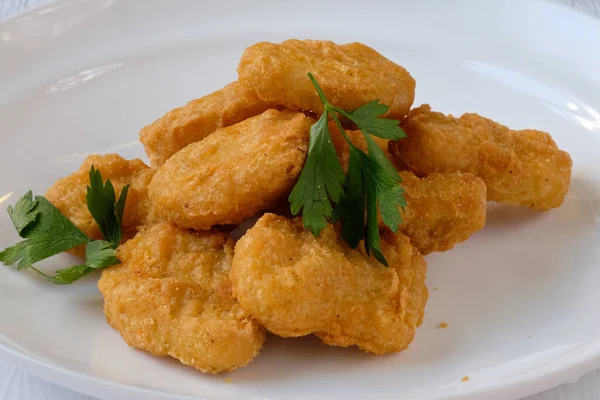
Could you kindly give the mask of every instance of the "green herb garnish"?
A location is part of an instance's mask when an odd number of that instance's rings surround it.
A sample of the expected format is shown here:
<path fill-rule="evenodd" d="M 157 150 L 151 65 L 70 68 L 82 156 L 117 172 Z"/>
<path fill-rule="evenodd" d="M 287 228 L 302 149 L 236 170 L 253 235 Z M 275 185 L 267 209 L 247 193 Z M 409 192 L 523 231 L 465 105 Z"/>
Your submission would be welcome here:
<path fill-rule="evenodd" d="M 398 232 L 398 226 L 402 221 L 399 207 L 406 207 L 403 188 L 398 184 L 403 181 L 394 167 L 370 135 L 393 140 L 397 140 L 407 136 L 399 125 L 399 121 L 380 117 L 388 111 L 389 107 L 375 100 L 364 105 L 353 111 L 345 111 L 329 103 L 313 75 L 307 74 L 324 106 L 323 116 L 311 127 L 307 160 L 297 183 L 289 197 L 292 212 L 295 216 L 302 210 L 303 225 L 317 237 L 325 227 L 328 219 L 342 221 L 342 235 L 352 248 L 356 247 L 363 237 L 367 254 L 373 254 L 383 265 L 388 266 L 387 262 L 381 251 L 377 219 L 379 211 L 385 224 L 394 232 Z M 350 148 L 348 172 L 345 177 L 332 142 L 328 126 L 328 117 L 333 119 Z M 338 114 L 353 122 L 363 132 L 368 148 L 368 154 L 354 146 L 343 130 Z M 334 210 L 332 203 L 337 205 Z"/>
<path fill-rule="evenodd" d="M 86 198 L 88 209 L 99 227 L 105 239 L 111 243 L 114 248 L 118 247 L 121 240 L 122 234 L 121 226 L 125 203 L 128 192 L 129 186 L 125 186 L 121 192 L 118 201 L 115 202 L 116 197 L 114 188 L 110 179 L 103 183 L 101 173 L 92 166 L 89 174 L 90 178 L 90 184 L 87 188 Z"/>
<path fill-rule="evenodd" d="M 90 173 L 90 184 L 87 188 L 87 204 L 91 214 L 98 224 L 102 233 L 106 240 L 92 240 L 77 227 L 43 196 L 33 196 L 31 191 L 18 200 L 14 207 L 9 207 L 8 212 L 17 232 L 24 240 L 0 252 L 0 261 L 9 266 L 16 264 L 18 271 L 29 268 L 58 284 L 69 284 L 97 269 L 111 266 L 120 263 L 115 256 L 115 250 L 121 239 L 121 222 L 128 190 L 128 186 L 124 186 L 118 201 L 115 203 L 115 190 L 109 179 L 104 184 L 100 172 L 92 166 Z M 47 275 L 33 266 L 33 264 L 81 245 L 86 245 L 86 260 L 85 264 L 57 270 L 53 276 Z"/>

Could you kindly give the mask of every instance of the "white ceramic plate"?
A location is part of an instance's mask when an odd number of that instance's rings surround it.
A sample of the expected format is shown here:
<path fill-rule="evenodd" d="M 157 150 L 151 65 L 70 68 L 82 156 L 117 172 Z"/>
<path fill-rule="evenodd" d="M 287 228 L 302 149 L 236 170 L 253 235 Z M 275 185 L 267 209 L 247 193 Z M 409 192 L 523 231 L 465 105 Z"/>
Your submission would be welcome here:
<path fill-rule="evenodd" d="M 295 340 L 269 338 L 261 355 L 249 366 L 230 374 L 208 376 L 168 359 L 158 359 L 128 347 L 104 321 L 95 276 L 68 287 L 53 286 L 32 274 L 0 268 L 0 348 L 16 362 L 48 380 L 103 399 L 170 399 L 188 396 L 214 400 L 251 399 L 276 400 L 506 398 L 527 395 L 576 378 L 600 364 L 600 51 L 600 23 L 551 3 L 512 1 L 364 1 L 325 2 L 321 0 L 252 2 L 246 1 L 81 0 L 57 2 L 18 16 L 0 25 L 0 207 L 4 209 L 29 189 L 41 194 L 53 181 L 75 170 L 87 153 L 116 151 L 127 157 L 144 155 L 136 140 L 139 129 L 168 110 L 214 90 L 235 79 L 237 61 L 245 46 L 260 40 L 279 41 L 292 37 L 364 42 L 409 69 L 417 81 L 417 103 L 426 102 L 447 113 L 479 112 L 515 128 L 535 128 L 550 131 L 561 148 L 570 152 L 575 163 L 571 190 L 562 208 L 545 213 L 491 205 L 485 230 L 450 252 L 428 256 L 431 294 L 424 322 L 408 352 L 374 358 L 356 350 L 326 347 L 312 337 Z M 0 214 L 0 248 L 14 243 L 18 239 L 4 210 Z M 48 261 L 44 267 L 51 271 L 75 262 L 66 255 Z M 450 324 L 446 330 L 435 328 L 440 321 Z"/>

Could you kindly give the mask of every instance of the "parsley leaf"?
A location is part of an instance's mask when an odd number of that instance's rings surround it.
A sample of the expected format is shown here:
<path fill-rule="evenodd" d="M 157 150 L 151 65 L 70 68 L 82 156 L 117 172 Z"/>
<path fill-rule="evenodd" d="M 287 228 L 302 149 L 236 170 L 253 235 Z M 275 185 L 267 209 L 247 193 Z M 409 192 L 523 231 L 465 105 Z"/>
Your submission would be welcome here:
<path fill-rule="evenodd" d="M 318 236 L 327 224 L 327 218 L 332 217 L 332 210 L 331 201 L 338 203 L 343 192 L 344 174 L 335 150 L 328 127 L 327 112 L 323 114 L 310 130 L 310 134 L 308 156 L 297 183 L 289 196 L 292 214 L 296 215 L 303 209 L 302 217 L 305 228 L 310 229 L 314 236 Z"/>
<path fill-rule="evenodd" d="M 57 270 L 53 276 L 49 276 L 34 268 L 35 271 L 57 284 L 70 284 L 88 274 L 98 269 L 109 267 L 117 264 L 120 262 L 115 256 L 115 250 L 111 247 L 111 243 L 102 240 L 98 240 L 87 243 L 86 248 L 86 264 L 77 265 L 67 268 Z"/>
<path fill-rule="evenodd" d="M 394 232 L 398 232 L 398 226 L 402 221 L 400 209 L 406 206 L 404 191 L 400 185 L 402 181 L 396 169 L 370 135 L 396 140 L 407 136 L 395 119 L 379 118 L 388 111 L 389 107 L 374 100 L 350 112 L 338 108 L 329 103 L 315 78 L 309 73 L 308 75 L 324 106 L 323 115 L 311 129 L 311 139 L 308 157 L 298 182 L 290 196 L 291 210 L 294 215 L 304 208 L 302 217 L 305 227 L 311 230 L 314 236 L 318 236 L 326 224 L 328 218 L 342 223 L 342 237 L 354 249 L 364 237 L 365 251 L 387 267 L 387 262 L 381 251 L 378 217 L 380 213 L 385 224 Z M 330 115 L 335 122 L 350 148 L 348 171 L 344 182 L 342 195 L 338 197 L 338 189 L 332 194 L 327 187 L 329 198 L 325 196 L 325 178 L 331 178 L 338 188 L 343 177 L 335 149 L 331 144 L 330 134 L 327 128 L 327 122 Z M 367 144 L 368 154 L 354 146 L 345 133 L 338 118 L 337 114 L 343 115 L 355 124 L 363 133 Z M 330 200 L 337 204 L 332 214 Z M 365 207 L 366 209 L 366 228 L 365 225 Z"/>
<path fill-rule="evenodd" d="M 39 216 L 39 212 L 36 208 L 37 204 L 35 200 L 33 200 L 33 196 L 30 190 L 26 195 L 17 202 L 14 209 L 12 206 L 7 207 L 9 215 L 17 231 L 20 235 L 26 227 L 30 225 Z"/>
<path fill-rule="evenodd" d="M 341 114 L 345 116 L 355 123 L 358 128 L 362 131 L 369 134 L 385 139 L 397 140 L 406 137 L 406 134 L 399 125 L 399 121 L 393 119 L 383 118 L 379 118 L 389 110 L 389 106 L 379 103 L 379 100 L 375 100 L 366 104 L 351 112 L 342 112 Z"/>
<path fill-rule="evenodd" d="M 371 168 L 373 171 L 375 188 L 377 195 L 379 210 L 384 223 L 396 234 L 398 231 L 398 226 L 402 223 L 402 219 L 399 207 L 403 209 L 408 205 L 404 196 L 405 191 L 399 184 L 402 180 L 396 169 L 380 148 L 370 136 L 365 135 L 368 148 L 369 155 L 376 164 Z"/>
<path fill-rule="evenodd" d="M 88 243 L 86 246 L 86 265 L 91 268 L 96 269 L 105 268 L 119 263 L 119 260 L 115 256 L 115 248 L 113 248 L 111 243 L 101 240 L 97 240 Z"/>
<path fill-rule="evenodd" d="M 124 187 L 116 203 L 114 188 L 110 180 L 103 182 L 100 172 L 92 166 L 90 173 L 90 182 L 86 198 L 90 212 L 99 225 L 100 229 L 107 240 L 92 240 L 79 229 L 43 196 L 33 196 L 31 191 L 18 200 L 14 207 L 9 207 L 8 212 L 18 233 L 24 240 L 0 252 L 0 261 L 9 266 L 16 264 L 18 270 L 29 268 L 57 284 L 70 284 L 97 269 L 105 268 L 120 263 L 114 254 L 121 238 L 121 223 L 129 186 Z M 86 263 L 58 270 L 53 275 L 48 275 L 32 266 L 37 262 L 73 248 L 81 245 L 86 245 Z"/>
<path fill-rule="evenodd" d="M 387 262 L 381 251 L 378 223 L 378 208 L 385 224 L 394 232 L 398 232 L 398 226 L 402 221 L 399 206 L 404 207 L 406 203 L 403 194 L 403 190 L 395 179 L 387 171 L 384 165 L 380 164 L 377 159 L 352 146 L 350 150 L 350 157 L 344 195 L 335 211 L 336 218 L 342 220 L 342 236 L 354 249 L 358 244 L 361 238 L 366 238 L 364 243 L 367 254 L 373 254 L 383 265 L 388 266 Z M 364 226 L 366 205 L 366 230 Z"/>
<path fill-rule="evenodd" d="M 122 236 L 121 225 L 125 202 L 129 187 L 127 184 L 122 190 L 118 202 L 115 203 L 115 191 L 111 181 L 107 180 L 104 184 L 100 171 L 92 166 L 89 173 L 90 183 L 87 189 L 86 199 L 89 211 L 98 225 L 105 239 L 111 243 L 115 248 L 119 245 Z"/>
<path fill-rule="evenodd" d="M 48 200 L 41 196 L 34 197 L 29 192 L 18 201 L 14 209 L 9 208 L 9 213 L 20 236 L 25 240 L 0 252 L 0 260 L 7 265 L 13 265 L 18 261 L 18 270 L 26 268 L 37 262 L 91 241 L 86 235 L 82 232 L 53 205 Z M 27 225 L 23 226 L 24 221 L 28 221 Z M 35 217 L 31 218 L 32 213 Z"/>
<path fill-rule="evenodd" d="M 63 285 L 70 284 L 94 271 L 94 268 L 89 267 L 84 264 L 57 270 L 53 276 L 49 276 L 34 268 L 34 270 L 54 283 Z"/>
<path fill-rule="evenodd" d="M 363 152 L 351 144 L 350 151 L 348 169 L 345 185 L 345 190 L 338 206 L 335 210 L 335 216 L 334 220 L 342 220 L 342 236 L 352 248 L 356 248 L 361 240 L 364 236 L 365 212 L 365 200 L 361 153 Z"/>

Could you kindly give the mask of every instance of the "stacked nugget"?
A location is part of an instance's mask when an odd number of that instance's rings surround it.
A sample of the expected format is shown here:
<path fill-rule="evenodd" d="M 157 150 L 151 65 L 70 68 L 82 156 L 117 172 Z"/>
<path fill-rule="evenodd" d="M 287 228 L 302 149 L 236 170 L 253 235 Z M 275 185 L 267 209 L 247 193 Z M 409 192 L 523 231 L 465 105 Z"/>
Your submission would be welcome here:
<path fill-rule="evenodd" d="M 456 118 L 432 111 L 429 105 L 423 105 L 413 110 L 401 124 L 407 134 L 407 139 L 389 143 L 389 149 L 398 164 L 405 165 L 417 175 L 422 176 L 436 172 L 455 172 L 472 173 L 482 178 L 487 186 L 488 199 L 502 203 L 519 206 L 524 206 L 539 210 L 548 210 L 561 205 L 570 185 L 572 162 L 569 154 L 559 149 L 548 133 L 535 130 L 512 130 L 491 120 L 475 114 L 469 113 Z"/>
<path fill-rule="evenodd" d="M 514 131 L 474 114 L 457 119 L 432 112 L 425 105 L 408 113 L 414 99 L 415 81 L 407 71 L 367 46 L 357 43 L 338 45 L 327 41 L 289 40 L 280 44 L 258 43 L 245 50 L 238 67 L 239 80 L 218 91 L 173 110 L 141 130 L 140 137 L 153 168 L 112 155 L 89 157 L 77 173 L 59 181 L 48 192 L 48 198 L 81 228 L 94 237 L 99 235 L 85 206 L 86 172 L 93 163 L 119 189 L 127 183 L 132 183 L 124 224 L 128 234 L 117 252 L 122 264 L 104 271 L 98 285 L 104 297 L 106 319 L 130 345 L 160 356 L 170 356 L 205 372 L 228 371 L 247 364 L 259 352 L 264 340 L 264 330 L 287 338 L 314 334 L 330 346 L 355 346 L 375 354 L 401 351 L 409 345 L 423 318 L 428 292 L 425 285 L 426 265 L 422 254 L 448 250 L 483 227 L 487 199 L 541 209 L 559 206 L 569 186 L 571 163 L 567 153 L 561 152 L 546 133 L 535 131 Z M 332 104 L 350 110 L 377 99 L 390 107 L 386 116 L 400 120 L 409 137 L 397 142 L 375 139 L 400 172 L 408 206 L 401 211 L 404 221 L 395 235 L 381 223 L 382 251 L 391 267 L 387 269 L 365 253 L 363 246 L 353 249 L 342 239 L 337 225 L 330 225 L 316 238 L 304 228 L 301 219 L 268 213 L 287 199 L 304 165 L 309 145 L 309 131 L 323 107 L 306 75 L 311 71 Z M 257 223 L 235 245 L 224 228 L 262 214 Z M 340 132 L 332 128 L 332 137 L 342 167 L 347 170 L 349 149 Z M 355 145 L 364 150 L 367 145 L 360 131 L 345 131 Z"/>

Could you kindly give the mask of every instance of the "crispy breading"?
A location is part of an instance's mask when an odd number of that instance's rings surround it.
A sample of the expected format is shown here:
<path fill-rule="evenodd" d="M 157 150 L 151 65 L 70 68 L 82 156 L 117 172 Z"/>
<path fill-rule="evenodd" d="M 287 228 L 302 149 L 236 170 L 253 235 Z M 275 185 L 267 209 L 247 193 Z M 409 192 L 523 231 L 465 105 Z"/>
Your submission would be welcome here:
<path fill-rule="evenodd" d="M 453 248 L 455 244 L 465 241 L 476 232 L 484 227 L 486 220 L 486 186 L 482 179 L 468 173 L 433 173 L 423 178 L 419 178 L 409 171 L 401 171 L 400 175 L 403 180 L 401 185 L 405 190 L 405 197 L 407 201 L 407 206 L 402 214 L 404 222 L 398 227 L 424 255 L 434 251 L 445 251 Z M 380 221 L 380 227 L 384 222 Z"/>
<path fill-rule="evenodd" d="M 153 203 L 154 213 L 157 219 L 174 222 L 182 227 L 203 230 L 216 225 L 238 223 L 273 205 L 291 191 L 301 171 L 307 154 L 309 130 L 313 120 L 298 112 L 269 110 L 262 114 L 226 128 L 219 129 L 202 141 L 191 144 L 174 155 L 158 170 L 149 187 L 149 196 Z"/>
<path fill-rule="evenodd" d="M 130 184 L 122 224 L 124 241 L 133 237 L 139 228 L 147 224 L 149 220 L 148 213 L 149 208 L 148 186 L 155 172 L 139 159 L 127 160 L 116 154 L 107 154 L 105 155 L 91 155 L 86 158 L 80 168 L 74 173 L 55 182 L 51 188 L 50 187 L 44 196 L 80 229 L 92 239 L 102 239 L 102 234 L 97 224 L 88 210 L 86 199 L 87 186 L 89 185 L 89 173 L 92 165 L 99 170 L 104 180 L 110 179 L 115 189 L 117 199 L 124 185 Z M 77 247 L 73 252 L 79 255 L 83 255 L 85 250 L 83 247 Z"/>
<path fill-rule="evenodd" d="M 226 233 L 188 231 L 167 223 L 161 223 L 141 232 L 134 238 L 118 248 L 117 256 L 123 264 L 103 270 L 98 286 L 104 298 L 104 310 L 107 322 L 119 332 L 128 345 L 151 353 L 157 356 L 170 356 L 201 371 L 214 373 L 232 370 L 247 364 L 257 355 L 264 341 L 265 335 L 264 329 L 242 309 L 232 295 L 229 272 L 233 255 L 233 241 Z"/>
<path fill-rule="evenodd" d="M 152 166 L 159 167 L 169 158 L 187 145 L 201 140 L 216 130 L 242 121 L 246 119 L 257 115 L 271 108 L 275 108 L 274 104 L 268 103 L 259 99 L 254 91 L 247 86 L 234 82 L 217 91 L 192 101 L 181 107 L 173 109 L 140 131 L 140 139 L 151 162 Z"/>
<path fill-rule="evenodd" d="M 423 255 L 435 251 L 445 251 L 450 249 L 456 244 L 466 240 L 485 225 L 486 217 L 486 186 L 482 179 L 468 173 L 462 174 L 458 172 L 448 173 L 434 173 L 420 179 L 408 170 L 398 172 L 403 180 L 401 185 L 404 189 L 407 206 L 402 212 L 403 223 L 399 226 L 399 230 L 408 236 L 413 243 Z M 346 172 L 349 160 L 349 147 L 343 138 L 338 129 L 330 125 L 332 140 L 337 152 L 342 167 Z M 346 131 L 346 135 L 357 148 L 367 152 L 367 144 L 361 131 Z M 391 157 L 387 150 L 387 140 L 373 136 L 374 141 L 383 149 L 386 156 Z M 385 226 L 381 218 L 379 218 L 379 227 Z"/>
<path fill-rule="evenodd" d="M 366 351 L 378 354 L 400 351 L 406 348 L 413 339 L 416 328 L 421 324 L 428 295 L 425 284 L 426 264 L 422 256 L 411 244 L 406 236 L 385 231 L 382 236 L 382 250 L 390 266 L 386 268 L 373 258 L 367 256 L 361 243 L 357 249 L 351 249 L 330 224 L 317 239 L 304 228 L 300 218 L 291 219 L 266 213 L 237 243 L 230 273 L 235 295 L 243 309 L 253 316 L 270 332 L 285 337 L 295 337 L 315 333 L 328 345 L 347 347 L 355 345 Z"/>
<path fill-rule="evenodd" d="M 384 57 L 373 49 L 361 43 L 351 43 L 339 45 L 329 41 L 303 40 L 291 39 L 280 44 L 261 42 L 248 47 L 243 54 L 238 67 L 238 77 L 240 82 L 253 88 L 261 99 L 283 105 L 291 109 L 312 111 L 321 114 L 323 106 L 313 86 L 307 76 L 309 72 L 313 74 L 330 102 L 336 106 L 346 110 L 353 110 L 373 100 L 379 100 L 390 107 L 387 117 L 401 118 L 407 114 L 414 100 L 415 88 L 415 81 L 405 69 Z"/>
<path fill-rule="evenodd" d="M 459 118 L 432 111 L 429 105 L 423 105 L 411 111 L 409 115 L 402 123 L 402 127 L 407 132 L 408 138 L 389 143 L 389 150 L 398 162 L 404 164 L 417 175 L 421 176 L 434 172 L 469 172 L 481 177 L 486 183 L 488 200 L 514 205 L 526 206 L 537 210 L 546 210 L 560 206 L 569 188 L 572 166 L 572 162 L 569 154 L 559 149 L 548 133 L 532 130 L 512 130 L 491 120 L 475 114 L 464 114 Z"/>

